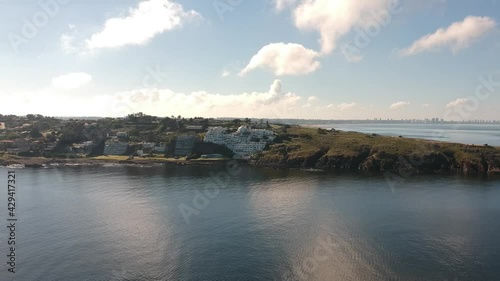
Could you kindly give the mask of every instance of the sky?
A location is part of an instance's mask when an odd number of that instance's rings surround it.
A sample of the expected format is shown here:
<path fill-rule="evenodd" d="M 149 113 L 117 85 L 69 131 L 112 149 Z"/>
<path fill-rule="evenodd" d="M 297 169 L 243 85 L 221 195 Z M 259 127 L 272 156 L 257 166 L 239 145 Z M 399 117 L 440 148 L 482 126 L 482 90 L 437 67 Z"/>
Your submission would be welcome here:
<path fill-rule="evenodd" d="M 119 117 L 138 112 L 159 116 L 330 119 L 408 119 L 441 118 L 448 120 L 500 120 L 500 0 L 176 0 L 0 0 L 0 114 L 40 114 L 48 116 L 88 116 Z"/>

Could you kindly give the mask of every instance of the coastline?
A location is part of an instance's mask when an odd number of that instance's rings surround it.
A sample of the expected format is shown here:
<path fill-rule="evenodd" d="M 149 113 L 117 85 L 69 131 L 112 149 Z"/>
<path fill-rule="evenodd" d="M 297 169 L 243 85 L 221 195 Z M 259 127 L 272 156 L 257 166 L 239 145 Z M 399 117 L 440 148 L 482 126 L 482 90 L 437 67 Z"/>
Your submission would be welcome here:
<path fill-rule="evenodd" d="M 478 175 L 500 174 L 500 148 L 487 145 L 482 146 L 443 142 L 421 139 L 414 139 L 332 130 L 316 129 L 299 126 L 274 126 L 278 138 L 263 151 L 252 156 L 252 160 L 216 159 L 206 159 L 166 158 L 162 156 L 141 157 L 115 156 L 82 157 L 64 158 L 23 157 L 5 154 L 0 155 L 0 167 L 15 167 L 38 168 L 54 166 L 82 166 L 131 165 L 140 166 L 173 165 L 200 166 L 222 165 L 236 161 L 240 164 L 277 169 L 293 169 L 317 172 L 325 171 L 381 174 L 388 173 L 403 177 L 407 174 L 455 174 Z"/>
<path fill-rule="evenodd" d="M 308 172 L 316 174 L 319 173 L 344 173 L 364 175 L 382 175 L 386 173 L 400 173 L 402 170 L 392 170 L 354 169 L 346 164 L 340 167 L 328 167 L 322 166 L 318 168 L 301 165 L 289 165 L 282 163 L 277 163 L 261 162 L 253 160 L 217 159 L 194 159 L 190 160 L 180 159 L 137 158 L 126 160 L 116 159 L 116 157 L 111 157 L 107 159 L 103 159 L 103 157 L 89 158 L 60 159 L 54 158 L 41 158 L 17 157 L 14 159 L 5 160 L 0 159 L 0 168 L 12 168 L 16 169 L 29 168 L 68 167 L 87 167 L 91 166 L 95 167 L 104 166 L 128 166 L 147 167 L 167 165 L 192 166 L 207 166 L 205 167 L 225 165 L 235 161 L 240 165 L 263 168 L 285 170 L 296 170 Z M 483 173 L 476 170 L 478 169 L 466 171 L 458 169 L 448 170 L 424 171 L 414 170 L 413 173 L 423 175 L 488 175 L 500 175 L 500 169 L 491 169 Z"/>

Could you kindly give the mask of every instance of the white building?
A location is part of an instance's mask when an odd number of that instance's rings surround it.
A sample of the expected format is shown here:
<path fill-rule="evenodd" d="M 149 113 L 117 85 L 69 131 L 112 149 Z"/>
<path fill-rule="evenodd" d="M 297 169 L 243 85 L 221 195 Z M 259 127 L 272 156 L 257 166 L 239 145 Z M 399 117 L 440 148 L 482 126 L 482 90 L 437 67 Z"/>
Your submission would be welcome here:
<path fill-rule="evenodd" d="M 106 142 L 103 155 L 124 155 L 126 152 L 128 147 L 128 143 L 124 142 L 119 142 L 114 141 L 110 142 Z"/>
<path fill-rule="evenodd" d="M 204 142 L 211 142 L 217 144 L 225 145 L 235 153 L 235 158 L 247 158 L 252 154 L 263 150 L 268 142 L 274 140 L 275 136 L 273 132 L 265 129 L 252 129 L 245 126 L 238 127 L 237 133 L 228 134 L 226 129 L 219 127 L 211 127 L 205 135 Z"/>

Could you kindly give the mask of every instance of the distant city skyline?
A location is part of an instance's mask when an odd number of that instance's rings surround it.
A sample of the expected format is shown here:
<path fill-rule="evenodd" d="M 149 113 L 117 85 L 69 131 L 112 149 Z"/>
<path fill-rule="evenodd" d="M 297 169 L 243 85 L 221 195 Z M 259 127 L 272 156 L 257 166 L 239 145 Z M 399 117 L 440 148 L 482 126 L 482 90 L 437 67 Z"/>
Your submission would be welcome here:
<path fill-rule="evenodd" d="M 339 120 L 344 119 L 413 119 L 436 118 L 448 120 L 500 120 L 500 31 L 497 26 L 500 19 L 500 1 L 395 0 L 313 0 L 206 1 L 188 0 L 127 0 L 119 1 L 43 0 L 39 1 L 10 1 L 2 3 L 0 33 L 3 38 L 0 42 L 0 114 L 63 116 L 119 117 L 138 112 L 157 116 L 214 117 Z"/>
<path fill-rule="evenodd" d="M 296 124 L 301 124 L 319 122 L 315 124 L 332 122 L 330 123 L 411 123 L 420 124 L 443 123 L 463 123 L 486 124 L 500 124 L 500 119 L 480 119 L 458 120 L 447 120 L 440 118 L 407 119 L 382 118 L 352 119 L 318 119 L 296 118 L 268 118 L 250 117 L 252 118 L 244 117 L 209 117 L 209 119 L 222 120 L 234 120 L 239 119 L 243 121 L 247 118 L 253 122 L 265 121 L 276 123 L 284 123 L 288 122 Z M 108 118 L 113 118 L 124 119 L 128 116 L 118 117 L 88 116 L 51 116 L 47 115 L 46 117 L 51 117 L 63 120 L 96 120 Z M 180 119 L 178 118 L 187 119 L 206 118 L 202 116 L 190 117 L 180 116 L 173 116 L 174 119 Z M 3 123 L 0 121 L 0 128 Z M 31 116 L 36 114 L 27 114 Z M 26 115 L 17 115 L 22 116 L 26 117 Z M 153 116 L 158 117 L 162 118 L 162 116 Z M 168 117 L 172 118 L 172 116 L 163 116 Z"/>

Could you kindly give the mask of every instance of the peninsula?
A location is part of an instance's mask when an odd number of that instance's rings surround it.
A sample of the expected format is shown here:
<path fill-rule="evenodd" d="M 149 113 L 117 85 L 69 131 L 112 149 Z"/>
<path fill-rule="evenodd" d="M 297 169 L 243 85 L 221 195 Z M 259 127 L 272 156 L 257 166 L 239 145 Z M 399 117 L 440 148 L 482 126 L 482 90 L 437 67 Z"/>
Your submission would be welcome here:
<path fill-rule="evenodd" d="M 40 167 L 46 165 L 99 165 L 112 163 L 117 164 L 147 165 L 156 164 L 195 165 L 209 165 L 234 159 L 252 165 L 281 168 L 345 171 L 413 173 L 444 173 L 489 174 L 500 173 L 500 148 L 484 145 L 480 146 L 368 134 L 273 123 L 264 120 L 238 119 L 218 119 L 171 117 L 161 118 L 138 113 L 123 118 L 61 119 L 39 115 L 17 116 L 0 116 L 0 166 L 21 165 L 29 167 Z"/>

